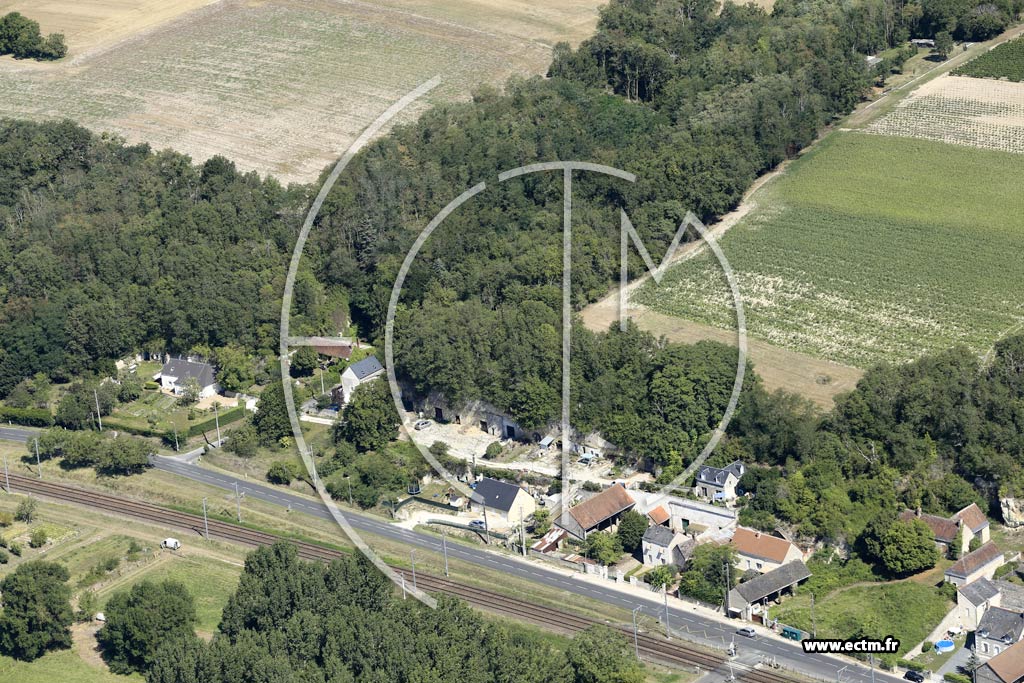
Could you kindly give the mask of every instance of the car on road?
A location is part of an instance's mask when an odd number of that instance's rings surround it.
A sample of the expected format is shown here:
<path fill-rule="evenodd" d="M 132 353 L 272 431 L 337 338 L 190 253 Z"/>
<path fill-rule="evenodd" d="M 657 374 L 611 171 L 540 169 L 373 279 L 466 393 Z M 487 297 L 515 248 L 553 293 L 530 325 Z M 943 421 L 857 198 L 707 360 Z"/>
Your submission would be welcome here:
<path fill-rule="evenodd" d="M 922 673 L 913 670 L 909 670 L 904 674 L 903 678 L 914 683 L 922 683 L 925 679 Z"/>
<path fill-rule="evenodd" d="M 159 547 L 172 550 L 177 550 L 181 548 L 181 543 L 178 539 L 172 538 L 165 538 L 161 543 Z"/>
<path fill-rule="evenodd" d="M 755 638 L 756 634 L 755 630 L 751 627 L 742 627 L 736 630 L 736 632 L 739 635 L 749 638 Z"/>
<path fill-rule="evenodd" d="M 423 430 L 431 424 L 430 420 L 422 419 L 415 422 L 414 427 L 415 430 Z"/>
<path fill-rule="evenodd" d="M 484 529 L 486 525 L 483 520 L 474 520 L 469 523 L 469 528 L 474 529 Z"/>

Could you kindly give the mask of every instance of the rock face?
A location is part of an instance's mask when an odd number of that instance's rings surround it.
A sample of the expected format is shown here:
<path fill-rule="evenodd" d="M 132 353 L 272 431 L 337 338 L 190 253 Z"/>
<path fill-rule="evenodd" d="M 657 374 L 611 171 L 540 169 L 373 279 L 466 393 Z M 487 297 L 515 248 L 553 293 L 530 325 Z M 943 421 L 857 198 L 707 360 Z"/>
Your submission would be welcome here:
<path fill-rule="evenodd" d="M 1004 522 L 1007 527 L 1014 528 L 1024 526 L 1024 499 L 1008 497 L 1002 497 L 1000 501 L 1001 512 Z"/>

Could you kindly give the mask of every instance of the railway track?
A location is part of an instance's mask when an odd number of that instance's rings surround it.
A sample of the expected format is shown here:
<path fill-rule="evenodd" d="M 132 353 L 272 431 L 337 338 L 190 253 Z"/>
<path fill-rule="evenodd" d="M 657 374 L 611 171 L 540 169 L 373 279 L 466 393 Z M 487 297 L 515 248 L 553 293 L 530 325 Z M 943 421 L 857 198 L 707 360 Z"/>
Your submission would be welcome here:
<path fill-rule="evenodd" d="M 203 536 L 204 522 L 201 516 L 134 500 L 19 475 L 10 474 L 10 484 L 13 491 L 31 494 L 159 524 L 187 530 Z M 417 572 L 415 585 L 422 590 L 453 595 L 480 609 L 530 622 L 542 627 L 571 635 L 603 622 L 481 588 L 460 583 L 438 576 Z M 727 661 L 724 655 L 675 640 L 649 634 L 638 634 L 637 647 L 645 658 L 674 666 L 690 668 L 698 666 L 706 672 L 725 667 Z M 343 552 L 310 543 L 247 528 L 236 524 L 211 519 L 207 521 L 210 537 L 253 547 L 268 545 L 284 540 L 296 546 L 298 556 L 306 560 L 328 562 L 343 556 Z M 736 665 L 740 679 L 754 683 L 792 683 L 799 679 L 773 671 Z M 619 625 L 613 627 L 633 638 L 632 628 Z M 396 571 L 405 574 L 405 568 L 395 567 Z"/>

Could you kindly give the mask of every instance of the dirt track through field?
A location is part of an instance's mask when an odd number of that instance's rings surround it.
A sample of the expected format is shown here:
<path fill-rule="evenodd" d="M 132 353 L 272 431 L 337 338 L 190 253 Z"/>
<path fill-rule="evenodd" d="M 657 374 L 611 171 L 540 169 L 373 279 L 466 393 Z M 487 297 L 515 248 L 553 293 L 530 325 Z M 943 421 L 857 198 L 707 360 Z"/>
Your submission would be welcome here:
<path fill-rule="evenodd" d="M 831 409 L 835 395 L 852 390 L 863 374 L 862 370 L 781 348 L 753 338 L 748 338 L 748 357 L 769 391 L 780 389 L 803 395 L 825 411 Z M 738 342 L 735 332 L 656 312 L 638 304 L 629 302 L 629 317 L 640 328 L 673 342 L 691 344 L 704 339 L 734 345 Z M 785 163 L 757 179 L 747 191 L 737 208 L 709 227 L 708 231 L 716 241 L 758 206 L 757 193 L 759 189 L 784 172 L 789 163 Z M 617 288 L 602 299 L 584 308 L 580 314 L 583 323 L 593 331 L 605 331 L 619 319 L 619 294 Z M 706 250 L 706 243 L 702 240 L 689 243 L 679 248 L 670 263 L 675 264 L 694 257 Z M 631 294 L 650 280 L 650 274 L 646 273 L 629 284 L 628 289 Z"/>

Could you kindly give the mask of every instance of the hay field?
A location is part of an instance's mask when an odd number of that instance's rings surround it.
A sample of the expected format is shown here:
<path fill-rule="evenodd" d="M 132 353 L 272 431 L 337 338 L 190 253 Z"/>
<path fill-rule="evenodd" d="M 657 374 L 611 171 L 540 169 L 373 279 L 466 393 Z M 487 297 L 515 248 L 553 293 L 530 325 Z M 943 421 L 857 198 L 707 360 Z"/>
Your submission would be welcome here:
<path fill-rule="evenodd" d="M 213 0 L 91 0 L 80 2 L 69 0 L 0 0 L 0 15 L 16 11 L 38 22 L 43 33 L 63 33 L 69 46 L 69 59 L 109 46 L 171 20 L 182 14 L 217 1 Z M 43 69 L 50 65 L 28 63 Z"/>
<path fill-rule="evenodd" d="M 1024 321 L 1024 273 L 1019 256 L 1024 250 L 1024 195 L 1019 190 L 1024 171 L 1024 156 L 913 139 L 839 131 L 822 141 L 758 196 L 759 207 L 719 240 L 736 273 L 744 299 L 750 336 L 781 347 L 860 368 L 883 360 L 902 361 L 962 343 L 981 355 L 1004 333 Z M 658 289 L 649 283 L 634 295 L 634 300 L 656 311 L 733 330 L 733 310 L 717 262 L 705 254 L 669 269 Z"/>
<path fill-rule="evenodd" d="M 923 85 L 898 104 L 896 108 L 867 127 L 865 131 L 876 134 L 916 138 L 1024 154 L 1024 83 L 958 76 L 944 75 Z"/>
<path fill-rule="evenodd" d="M 274 174 L 285 181 L 311 181 L 379 114 L 404 93 L 437 74 L 445 81 L 424 102 L 406 112 L 399 122 L 410 121 L 431 103 L 469 98 L 473 88 L 483 83 L 500 84 L 512 75 L 543 74 L 549 62 L 551 46 L 559 40 L 578 41 L 592 32 L 602 0 L 558 0 L 541 5 L 523 0 L 381 0 L 377 2 L 346 2 L 335 0 L 223 0 L 191 10 L 105 49 L 94 49 L 45 68 L 11 60 L 0 61 L 0 116 L 43 118 L 69 117 L 95 130 L 114 132 L 133 142 L 147 142 L 156 148 L 171 147 L 200 161 L 218 153 L 235 161 L 242 169 Z M 86 0 L 75 7 L 96 9 L 123 4 L 119 0 Z M 69 34 L 71 50 L 79 49 Z M 94 29 L 82 27 L 80 37 Z"/>

